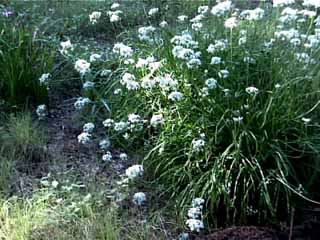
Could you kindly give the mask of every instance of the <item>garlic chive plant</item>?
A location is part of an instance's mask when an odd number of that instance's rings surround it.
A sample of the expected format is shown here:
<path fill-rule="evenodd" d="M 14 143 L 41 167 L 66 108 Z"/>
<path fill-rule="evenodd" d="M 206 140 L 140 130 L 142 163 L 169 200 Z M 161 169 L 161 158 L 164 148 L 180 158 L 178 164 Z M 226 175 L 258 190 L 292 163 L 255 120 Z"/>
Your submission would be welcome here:
<path fill-rule="evenodd" d="M 200 221 L 195 208 L 189 213 L 194 217 L 186 223 L 192 230 L 201 231 L 205 221 L 216 226 L 222 225 L 281 220 L 297 202 L 298 198 L 313 202 L 318 198 L 316 182 L 320 145 L 319 140 L 320 134 L 318 109 L 320 100 L 318 87 L 319 75 L 320 20 L 318 1 L 304 0 L 302 4 L 295 4 L 293 0 L 274 0 L 272 4 L 263 1 L 256 9 L 237 9 L 233 1 L 219 1 L 213 6 L 200 6 L 193 14 L 176 16 L 174 22 L 166 21 L 166 14 L 157 22 L 146 22 L 144 26 L 137 27 L 134 37 L 115 43 L 107 60 L 91 67 L 90 63 L 80 59 L 75 66 L 81 75 L 88 72 L 96 78 L 89 80 L 98 83 L 90 85 L 97 91 L 96 99 L 89 99 L 84 96 L 77 100 L 75 107 L 80 110 L 86 105 L 108 109 L 102 121 L 106 135 L 112 142 L 143 151 L 145 155 L 143 166 L 136 165 L 126 170 L 126 174 L 129 179 L 140 175 L 144 168 L 166 186 L 172 197 L 178 200 L 181 210 L 190 204 L 191 199 L 199 196 L 206 199 Z M 151 7 L 146 13 L 146 19 L 161 13 Z M 88 134 L 79 136 L 79 141 L 85 143 L 91 139 Z M 119 6 L 112 5 L 110 16 L 115 15 Z M 125 18 L 125 11 L 116 15 Z M 105 69 L 113 69 L 104 75 Z"/>

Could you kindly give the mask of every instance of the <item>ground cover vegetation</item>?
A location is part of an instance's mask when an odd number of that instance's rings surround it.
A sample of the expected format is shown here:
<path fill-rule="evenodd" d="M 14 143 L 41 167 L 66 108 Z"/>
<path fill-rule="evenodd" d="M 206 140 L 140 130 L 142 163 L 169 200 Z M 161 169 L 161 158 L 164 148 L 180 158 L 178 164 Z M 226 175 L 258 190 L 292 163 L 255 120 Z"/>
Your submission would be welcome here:
<path fill-rule="evenodd" d="M 0 239 L 191 239 L 203 236 L 219 228 L 242 225 L 277 226 L 291 224 L 290 238 L 294 221 L 301 223 L 306 218 L 304 211 L 312 212 L 319 207 L 320 135 L 319 114 L 320 94 L 319 90 L 320 28 L 319 2 L 314 0 L 234 1 L 140 1 L 84 1 L 77 5 L 73 1 L 15 2 L 1 4 L 0 26 L 2 30 L 0 36 L 0 101 L 1 114 L 0 136 L 1 170 Z M 30 189 L 25 186 L 28 178 Z"/>

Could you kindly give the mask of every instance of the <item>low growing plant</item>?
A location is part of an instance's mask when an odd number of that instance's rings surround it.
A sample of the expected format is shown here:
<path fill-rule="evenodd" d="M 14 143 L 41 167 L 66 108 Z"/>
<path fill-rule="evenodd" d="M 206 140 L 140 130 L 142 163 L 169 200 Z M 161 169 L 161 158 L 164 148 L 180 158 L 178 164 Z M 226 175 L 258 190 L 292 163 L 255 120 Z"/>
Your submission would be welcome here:
<path fill-rule="evenodd" d="M 107 99 L 109 112 L 104 123 L 109 137 L 123 144 L 128 143 L 136 149 L 143 149 L 147 152 L 144 163 L 157 179 L 166 185 L 168 190 L 179 203 L 181 211 L 196 197 L 206 198 L 207 219 L 216 226 L 231 224 L 248 223 L 253 221 L 263 223 L 281 219 L 287 219 L 288 213 L 295 204 L 298 197 L 314 204 L 319 196 L 316 190 L 319 167 L 320 135 L 318 107 L 320 103 L 319 92 L 316 84 L 319 80 L 317 61 L 319 57 L 320 29 L 320 18 L 312 6 L 303 10 L 298 6 L 294 13 L 282 7 L 265 4 L 264 9 L 243 10 L 235 9 L 231 1 L 226 1 L 211 7 L 202 5 L 193 16 L 177 16 L 177 27 L 170 27 L 170 22 L 162 23 L 161 27 L 145 26 L 138 30 L 136 42 L 114 44 L 113 55 L 103 64 L 93 63 L 85 66 L 92 69 L 113 67 L 109 80 L 103 80 L 98 71 L 95 77 L 100 98 L 93 100 Z"/>

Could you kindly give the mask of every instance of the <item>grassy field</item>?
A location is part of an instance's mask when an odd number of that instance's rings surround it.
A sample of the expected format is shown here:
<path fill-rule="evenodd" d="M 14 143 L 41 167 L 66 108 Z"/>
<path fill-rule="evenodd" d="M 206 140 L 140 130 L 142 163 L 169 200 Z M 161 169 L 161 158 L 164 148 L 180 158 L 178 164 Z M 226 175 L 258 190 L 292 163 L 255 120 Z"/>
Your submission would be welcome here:
<path fill-rule="evenodd" d="M 320 4 L 316 0 L 232 1 L 203 0 L 199 1 L 140 0 L 136 1 L 0 1 L 0 240 L 77 239 L 147 239 L 239 239 L 318 239 L 320 194 L 318 190 L 320 165 L 319 83 L 320 35 Z"/>

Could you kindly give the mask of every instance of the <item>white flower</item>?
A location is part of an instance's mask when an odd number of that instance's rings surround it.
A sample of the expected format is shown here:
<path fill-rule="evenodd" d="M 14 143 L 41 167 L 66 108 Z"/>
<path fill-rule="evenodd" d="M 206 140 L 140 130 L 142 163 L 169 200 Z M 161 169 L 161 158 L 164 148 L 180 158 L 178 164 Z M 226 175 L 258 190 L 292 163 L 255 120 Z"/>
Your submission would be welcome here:
<path fill-rule="evenodd" d="M 39 119 L 40 120 L 44 119 L 47 115 L 48 113 L 46 105 L 42 104 L 42 105 L 37 106 L 36 113 Z"/>
<path fill-rule="evenodd" d="M 202 228 L 203 230 L 204 226 L 204 225 L 202 220 L 194 219 L 188 219 L 186 222 L 186 224 L 192 232 L 193 231 L 200 232 Z"/>
<path fill-rule="evenodd" d="M 249 10 L 245 10 L 240 13 L 240 18 L 243 19 L 251 21 L 255 21 L 260 20 L 263 18 L 265 13 L 263 9 L 259 8 L 255 8 L 257 9 Z"/>
<path fill-rule="evenodd" d="M 211 10 L 211 14 L 217 16 L 222 16 L 226 15 L 231 9 L 232 7 L 232 2 L 229 0 L 221 2 L 214 6 Z"/>
<path fill-rule="evenodd" d="M 210 44 L 207 49 L 207 52 L 212 54 L 219 51 L 223 51 L 227 49 L 228 45 L 228 41 L 226 39 L 222 39 L 220 40 L 215 40 L 214 44 Z"/>
<path fill-rule="evenodd" d="M 146 194 L 142 192 L 137 192 L 139 193 L 135 193 L 133 197 L 133 201 L 136 205 L 140 206 L 144 204 L 146 201 Z"/>
<path fill-rule="evenodd" d="M 83 59 L 78 59 L 75 63 L 75 69 L 82 75 L 83 75 L 90 71 L 90 63 Z"/>
<path fill-rule="evenodd" d="M 133 124 L 141 123 L 142 121 L 141 117 L 139 115 L 132 113 L 128 115 L 128 121 Z"/>
<path fill-rule="evenodd" d="M 92 133 L 95 127 L 96 126 L 92 123 L 91 122 L 84 124 L 83 128 L 83 132 Z"/>
<path fill-rule="evenodd" d="M 189 209 L 187 214 L 189 218 L 193 219 L 197 219 L 201 217 L 202 213 L 201 209 L 198 207 L 194 207 Z"/>
<path fill-rule="evenodd" d="M 51 74 L 49 73 L 44 73 L 44 75 L 43 73 L 39 79 L 40 85 L 46 85 L 47 87 L 48 83 L 49 78 L 50 80 Z"/>
<path fill-rule="evenodd" d="M 275 84 L 275 88 L 278 89 L 282 86 L 279 84 Z"/>
<path fill-rule="evenodd" d="M 177 17 L 178 22 L 183 22 L 188 19 L 188 16 L 184 15 L 181 15 Z"/>
<path fill-rule="evenodd" d="M 122 57 L 128 58 L 132 56 L 133 52 L 133 49 L 130 47 L 122 43 L 116 43 L 113 48 L 113 52 L 118 54 Z"/>
<path fill-rule="evenodd" d="M 229 18 L 225 21 L 224 26 L 227 28 L 231 29 L 235 28 L 238 24 L 237 18 L 236 17 L 233 17 Z"/>
<path fill-rule="evenodd" d="M 139 35 L 138 36 L 141 41 L 148 41 L 148 42 L 152 41 L 152 37 L 149 35 L 152 34 L 156 29 L 152 26 L 149 26 L 145 27 L 140 27 L 138 30 Z"/>
<path fill-rule="evenodd" d="M 200 88 L 199 95 L 204 98 L 205 97 L 209 96 L 209 88 L 205 87 L 204 86 L 201 90 Z"/>
<path fill-rule="evenodd" d="M 253 63 L 251 64 L 256 63 L 256 60 L 254 58 L 247 56 L 245 57 L 244 57 L 243 61 L 246 63 Z"/>
<path fill-rule="evenodd" d="M 202 29 L 203 25 L 201 22 L 195 22 L 197 23 L 193 23 L 191 27 L 192 29 L 196 31 L 200 31 Z"/>
<path fill-rule="evenodd" d="M 238 41 L 239 46 L 241 46 L 245 44 L 246 44 L 247 40 L 247 37 L 245 36 L 241 37 L 240 37 Z"/>
<path fill-rule="evenodd" d="M 171 92 L 168 96 L 168 99 L 174 101 L 179 101 L 183 99 L 183 97 L 184 97 L 182 93 L 177 91 L 173 91 L 175 92 Z"/>
<path fill-rule="evenodd" d="M 51 184 L 51 185 L 53 188 L 57 188 L 59 184 L 59 182 L 55 180 L 53 180 Z"/>
<path fill-rule="evenodd" d="M 92 102 L 91 101 L 89 98 L 79 97 L 75 103 L 74 104 L 74 105 L 77 110 L 81 110 L 82 108 Z"/>
<path fill-rule="evenodd" d="M 302 120 L 305 124 L 309 124 L 307 123 L 311 122 L 311 118 L 304 118 L 303 116 Z"/>
<path fill-rule="evenodd" d="M 320 1 L 318 0 L 304 0 L 303 5 L 309 7 L 311 7 L 320 8 Z"/>
<path fill-rule="evenodd" d="M 110 8 L 111 9 L 113 10 L 120 7 L 120 4 L 118 3 L 113 3 Z"/>
<path fill-rule="evenodd" d="M 107 119 L 102 122 L 103 126 L 109 128 L 113 126 L 114 124 L 114 120 L 112 119 Z"/>
<path fill-rule="evenodd" d="M 157 115 L 153 115 L 150 121 L 151 126 L 156 127 L 160 126 L 164 124 L 164 118 L 162 114 L 155 114 Z"/>
<path fill-rule="evenodd" d="M 90 58 L 89 59 L 90 62 L 95 62 L 100 60 L 102 56 L 103 55 L 97 54 L 91 54 Z"/>
<path fill-rule="evenodd" d="M 111 153 L 112 152 L 108 151 L 102 156 L 102 160 L 106 162 L 108 162 L 112 161 L 112 157 L 113 158 Z"/>
<path fill-rule="evenodd" d="M 89 15 L 90 22 L 93 24 L 96 24 L 99 19 L 101 16 L 101 12 L 95 11 L 93 12 Z"/>
<path fill-rule="evenodd" d="M 237 116 L 239 117 L 233 117 L 233 121 L 236 123 L 241 123 L 243 121 L 243 117 L 241 116 Z"/>
<path fill-rule="evenodd" d="M 112 23 L 117 22 L 121 20 L 121 17 L 117 14 L 111 14 L 109 20 L 110 18 L 110 22 Z"/>
<path fill-rule="evenodd" d="M 153 8 L 148 11 L 148 15 L 150 16 L 154 15 L 159 12 L 159 8 Z"/>
<path fill-rule="evenodd" d="M 135 60 L 131 58 L 127 59 L 125 59 L 124 64 L 126 65 L 130 65 L 135 63 Z"/>
<path fill-rule="evenodd" d="M 192 206 L 195 207 L 202 208 L 203 205 L 205 201 L 203 198 L 196 198 L 192 200 Z"/>
<path fill-rule="evenodd" d="M 87 132 L 83 132 L 76 138 L 78 138 L 78 142 L 82 144 L 87 144 L 91 142 L 91 134 Z"/>
<path fill-rule="evenodd" d="M 205 83 L 209 90 L 210 89 L 215 89 L 217 86 L 218 85 L 217 80 L 213 79 L 215 78 L 210 78 L 208 79 L 207 79 Z"/>
<path fill-rule="evenodd" d="M 122 121 L 120 122 L 115 123 L 114 128 L 115 131 L 123 131 L 127 130 L 128 126 L 128 123 Z"/>
<path fill-rule="evenodd" d="M 158 25 L 163 28 L 169 25 L 168 24 L 166 21 L 165 21 L 163 21 Z"/>
<path fill-rule="evenodd" d="M 125 161 L 129 158 L 128 157 L 126 153 L 121 153 L 119 156 L 120 160 Z"/>
<path fill-rule="evenodd" d="M 193 139 L 192 142 L 192 151 L 194 152 L 198 152 L 202 151 L 205 145 L 205 141 L 202 139 Z"/>
<path fill-rule="evenodd" d="M 104 69 L 100 72 L 100 76 L 106 76 L 110 74 L 111 72 L 112 74 L 112 71 L 108 69 Z"/>
<path fill-rule="evenodd" d="M 245 90 L 247 93 L 254 96 L 258 94 L 259 91 L 256 87 L 252 86 L 251 87 L 247 87 Z"/>
<path fill-rule="evenodd" d="M 221 78 L 227 78 L 229 75 L 229 71 L 225 69 L 224 70 L 220 70 L 218 73 L 218 76 Z"/>
<path fill-rule="evenodd" d="M 194 58 L 190 59 L 187 63 L 188 70 L 189 69 L 191 69 L 199 67 L 201 64 L 201 60 L 197 58 Z"/>
<path fill-rule="evenodd" d="M 111 143 L 109 139 L 107 138 L 104 139 L 99 142 L 99 145 L 100 149 L 104 150 L 108 149 L 111 145 Z"/>
<path fill-rule="evenodd" d="M 211 60 L 210 64 L 215 65 L 220 64 L 222 61 L 220 57 L 212 57 Z"/>
<path fill-rule="evenodd" d="M 86 90 L 88 90 L 94 88 L 95 83 L 91 81 L 86 81 L 83 85 L 83 89 Z"/>
<path fill-rule="evenodd" d="M 164 76 L 159 76 L 154 78 L 154 81 L 159 84 L 160 88 L 164 91 L 169 91 L 170 89 L 175 90 L 178 85 L 178 81 L 172 78 L 173 77 L 169 74 L 165 74 Z"/>
<path fill-rule="evenodd" d="M 127 169 L 126 169 L 125 173 L 128 178 L 132 180 L 138 177 L 141 177 L 143 175 L 144 169 L 142 165 L 134 165 L 132 166 Z"/>
<path fill-rule="evenodd" d="M 119 82 L 124 85 L 125 85 L 128 90 L 138 90 L 140 88 L 140 84 L 139 83 L 135 81 L 135 77 L 134 75 L 129 73 L 125 73 L 122 77 L 122 80 Z"/>
<path fill-rule="evenodd" d="M 63 54 L 67 54 L 69 50 L 73 50 L 73 46 L 70 40 L 66 40 L 68 41 L 61 42 L 60 45 L 62 49 L 59 51 Z"/>
<path fill-rule="evenodd" d="M 279 7 L 287 5 L 292 4 L 296 1 L 294 0 L 273 0 L 273 7 Z"/>
<path fill-rule="evenodd" d="M 209 6 L 199 6 L 198 9 L 198 13 L 200 14 L 204 14 L 208 12 L 209 10 Z"/>
<path fill-rule="evenodd" d="M 113 94 L 116 95 L 117 95 L 121 94 L 122 90 L 123 89 L 117 88 L 119 89 L 115 89 Z"/>

